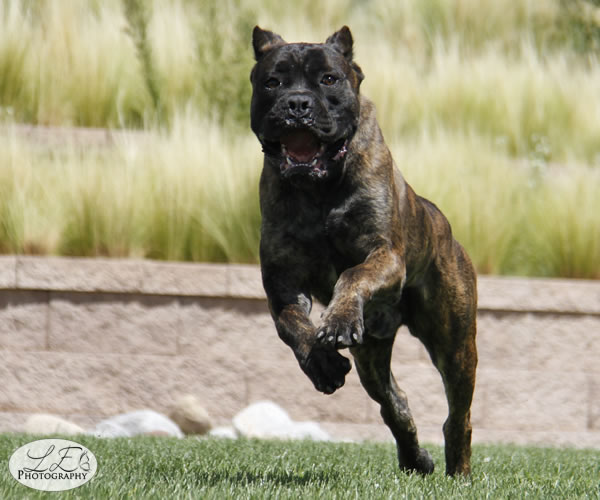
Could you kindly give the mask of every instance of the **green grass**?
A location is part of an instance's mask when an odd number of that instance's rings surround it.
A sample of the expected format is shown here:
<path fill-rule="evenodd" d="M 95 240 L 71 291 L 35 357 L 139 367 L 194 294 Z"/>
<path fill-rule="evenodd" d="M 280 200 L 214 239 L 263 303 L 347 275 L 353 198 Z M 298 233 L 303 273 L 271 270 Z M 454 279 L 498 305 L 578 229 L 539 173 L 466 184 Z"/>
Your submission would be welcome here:
<path fill-rule="evenodd" d="M 100 255 L 181 260 L 256 262 L 259 226 L 257 186 L 261 163 L 259 145 L 249 131 L 250 70 L 252 66 L 251 29 L 256 23 L 281 33 L 288 41 L 321 41 L 343 24 L 349 24 L 355 37 L 355 57 L 367 76 L 361 90 L 377 104 L 379 122 L 400 169 L 418 192 L 440 205 L 481 273 L 490 273 L 599 279 L 600 273 L 600 115 L 599 83 L 600 6 L 596 0 L 540 0 L 533 2 L 498 0 L 317 1 L 191 0 L 0 0 L 0 122 L 9 127 L 0 139 L 0 252 L 92 256 Z M 118 141 L 114 147 L 85 149 L 72 143 L 51 151 L 11 133 L 11 125 L 21 123 L 143 129 L 145 134 Z"/>
<path fill-rule="evenodd" d="M 104 440 L 88 437 L 75 437 L 77 441 L 89 448 L 98 459 L 98 472 L 90 483 L 66 493 L 59 498 L 290 498 L 411 498 L 510 499 L 525 498 L 548 499 L 597 498 L 600 494 L 600 452 L 596 450 L 579 450 L 506 446 L 475 446 L 472 459 L 473 473 L 469 479 L 446 477 L 443 472 L 443 451 L 441 447 L 429 446 L 437 465 L 436 471 L 429 478 L 401 473 L 397 467 L 394 447 L 390 444 L 345 444 L 243 440 L 236 441 L 157 438 L 111 439 Z M 0 474 L 0 497 L 5 498 L 47 498 L 53 494 L 38 493 L 18 484 L 3 465 Z M 32 440 L 32 435 L 0 435 L 0 453 L 4 464 L 16 448 Z"/>

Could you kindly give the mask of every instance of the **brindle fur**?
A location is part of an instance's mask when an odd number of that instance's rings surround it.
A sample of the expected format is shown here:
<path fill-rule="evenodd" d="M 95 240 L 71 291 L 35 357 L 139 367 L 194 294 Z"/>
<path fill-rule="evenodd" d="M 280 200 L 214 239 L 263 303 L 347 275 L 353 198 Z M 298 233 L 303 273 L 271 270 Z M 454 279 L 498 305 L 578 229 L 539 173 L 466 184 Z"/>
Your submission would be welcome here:
<path fill-rule="evenodd" d="M 260 253 L 264 286 L 279 337 L 291 348 L 303 370 L 319 391 L 329 394 L 342 386 L 352 365 L 338 350 L 350 348 L 362 385 L 381 408 L 381 414 L 396 440 L 400 468 L 429 474 L 435 468 L 428 452 L 419 446 L 416 429 L 404 392 L 398 387 L 390 368 L 393 342 L 398 328 L 404 324 L 425 346 L 442 377 L 450 410 L 444 428 L 447 474 L 470 474 L 471 435 L 470 414 L 477 360 L 476 345 L 476 276 L 468 255 L 452 235 L 448 221 L 434 204 L 414 193 L 396 167 L 377 123 L 373 104 L 358 92 L 363 73 L 352 60 L 352 36 L 345 26 L 324 44 L 286 44 L 279 36 L 256 27 L 253 35 L 257 63 L 251 77 L 253 84 L 252 127 L 263 142 L 266 131 L 285 109 L 275 107 L 263 94 L 262 81 L 281 59 L 291 58 L 305 67 L 301 77 L 290 71 L 290 83 L 279 92 L 297 92 L 297 88 L 314 93 L 316 99 L 324 99 L 318 86 L 312 85 L 310 64 L 316 56 L 323 59 L 319 71 L 335 70 L 346 75 L 343 88 L 332 101 L 346 111 L 355 109 L 356 126 L 343 161 L 331 164 L 327 179 L 315 181 L 300 175 L 288 180 L 281 174 L 277 158 L 267 153 L 260 183 L 262 220 Z M 313 298 L 327 306 L 317 327 L 309 318 Z M 327 104 L 321 111 L 340 121 L 347 121 L 347 114 Z"/>

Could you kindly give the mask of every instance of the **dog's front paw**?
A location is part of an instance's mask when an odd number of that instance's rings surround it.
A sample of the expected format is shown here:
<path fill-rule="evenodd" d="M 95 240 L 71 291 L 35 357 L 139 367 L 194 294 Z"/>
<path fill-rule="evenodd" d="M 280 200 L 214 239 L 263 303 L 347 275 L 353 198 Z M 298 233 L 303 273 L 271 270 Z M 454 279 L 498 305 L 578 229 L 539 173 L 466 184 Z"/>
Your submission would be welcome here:
<path fill-rule="evenodd" d="M 311 380 L 317 390 L 326 394 L 331 394 L 344 385 L 346 374 L 351 370 L 351 364 L 349 360 L 334 350 L 327 350 L 320 348 L 313 348 L 305 362 L 301 363 L 301 368 Z"/>
<path fill-rule="evenodd" d="M 324 313 L 321 327 L 317 331 L 317 338 L 323 346 L 329 348 L 340 349 L 350 347 L 359 344 L 363 342 L 364 327 L 362 311 L 358 306 L 349 306 L 344 308 L 336 308 L 331 311 L 327 310 Z"/>

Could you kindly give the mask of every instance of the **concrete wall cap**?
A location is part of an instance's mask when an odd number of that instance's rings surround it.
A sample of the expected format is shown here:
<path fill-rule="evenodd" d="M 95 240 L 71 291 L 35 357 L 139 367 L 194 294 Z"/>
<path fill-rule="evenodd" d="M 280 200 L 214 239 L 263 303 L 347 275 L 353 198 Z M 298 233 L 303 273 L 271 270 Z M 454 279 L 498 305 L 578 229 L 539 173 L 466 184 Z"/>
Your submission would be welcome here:
<path fill-rule="evenodd" d="M 590 314 L 600 314 L 600 281 L 563 279 L 502 277 L 490 276 L 480 276 L 478 280 L 479 302 L 479 309 L 496 310 L 505 311 Z"/>
<path fill-rule="evenodd" d="M 0 256 L 0 289 L 14 289 L 56 291 L 122 293 L 139 293 L 153 295 L 248 298 L 261 300 L 265 299 L 259 266 L 253 265 L 173 262 L 133 259 L 52 257 L 24 256 Z M 600 315 L 600 281 L 584 280 L 480 276 L 478 282 L 480 310 Z"/>
<path fill-rule="evenodd" d="M 2 255 L 0 258 L 0 289 L 16 289 L 16 264 L 17 260 L 16 256 L 8 255 L 9 256 Z"/>

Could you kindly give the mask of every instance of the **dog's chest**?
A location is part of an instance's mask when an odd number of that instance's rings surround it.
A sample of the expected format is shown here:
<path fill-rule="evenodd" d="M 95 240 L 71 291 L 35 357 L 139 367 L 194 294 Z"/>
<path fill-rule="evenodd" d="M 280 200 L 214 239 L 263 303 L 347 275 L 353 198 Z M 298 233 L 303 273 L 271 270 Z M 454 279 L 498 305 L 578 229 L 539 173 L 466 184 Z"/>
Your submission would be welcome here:
<path fill-rule="evenodd" d="M 359 264 L 367 257 L 365 251 L 360 244 L 360 228 L 353 224 L 347 208 L 343 206 L 317 206 L 313 205 L 305 207 L 299 206 L 298 215 L 289 229 L 294 238 L 301 243 L 306 260 L 306 269 L 310 274 L 310 285 L 312 293 L 322 302 L 327 302 L 340 275 L 344 270 Z"/>

